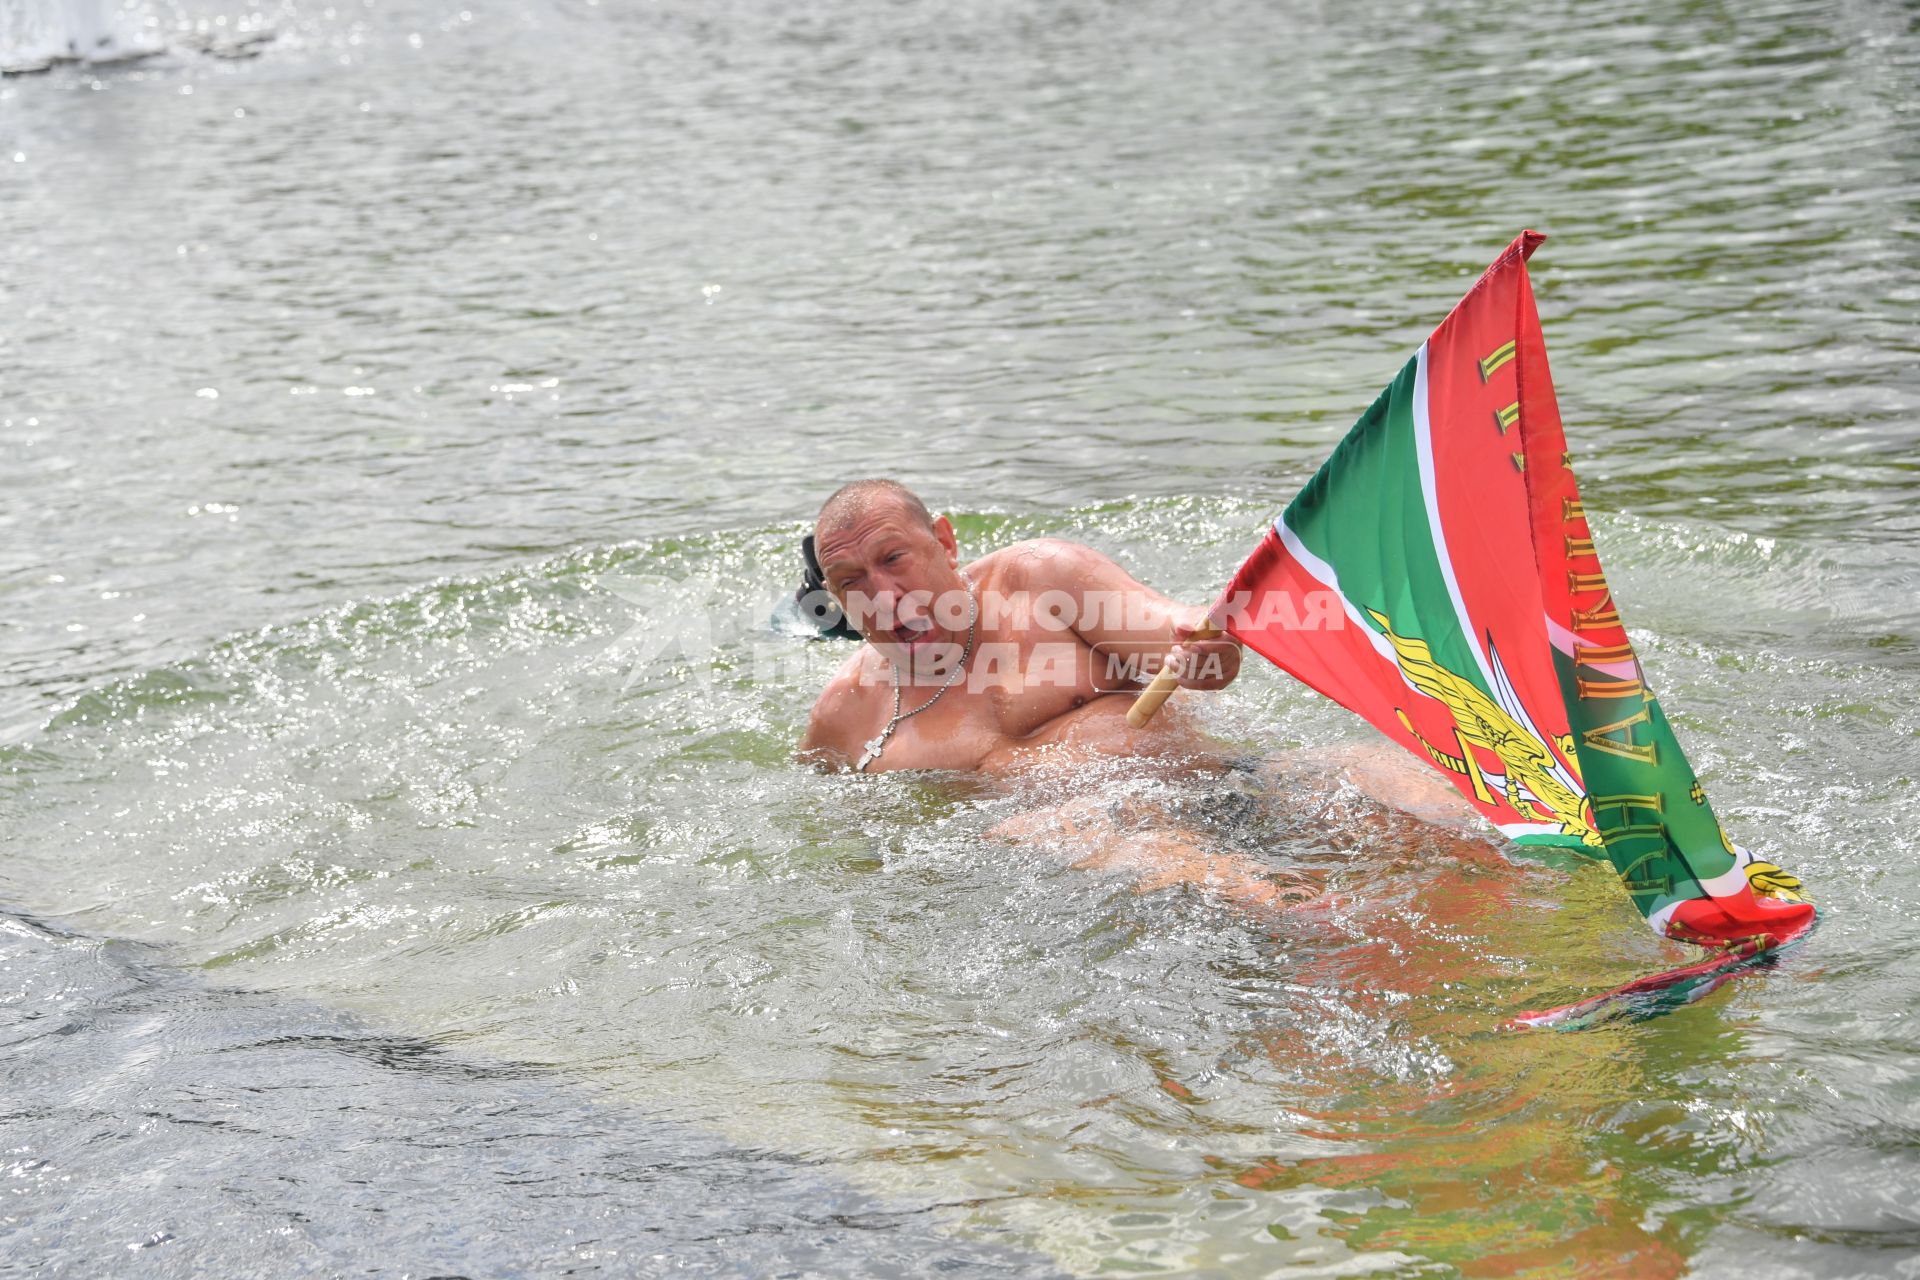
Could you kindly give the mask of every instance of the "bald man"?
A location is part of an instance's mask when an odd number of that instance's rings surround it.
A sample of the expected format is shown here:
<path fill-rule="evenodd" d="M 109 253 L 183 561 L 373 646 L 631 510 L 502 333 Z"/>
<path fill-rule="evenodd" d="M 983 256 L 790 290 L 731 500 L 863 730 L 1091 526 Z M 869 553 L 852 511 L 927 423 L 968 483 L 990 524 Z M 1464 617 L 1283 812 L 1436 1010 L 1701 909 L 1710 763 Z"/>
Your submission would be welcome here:
<path fill-rule="evenodd" d="M 1192 640 L 1207 616 L 1204 607 L 1180 604 L 1140 583 L 1106 555 L 1060 538 L 1022 541 L 962 564 L 953 526 L 897 481 L 874 479 L 847 484 L 827 499 L 815 523 L 814 544 L 825 587 L 865 642 L 831 679 L 815 706 L 800 750 L 817 763 L 869 772 L 898 769 L 1008 770 L 1051 746 L 1080 753 L 1139 754 L 1191 753 L 1201 742 L 1179 713 L 1164 714 L 1142 730 L 1128 729 L 1124 717 L 1144 681 L 1166 660 L 1177 665 L 1185 688 L 1221 689 L 1238 675 L 1242 651 L 1234 640 Z"/>

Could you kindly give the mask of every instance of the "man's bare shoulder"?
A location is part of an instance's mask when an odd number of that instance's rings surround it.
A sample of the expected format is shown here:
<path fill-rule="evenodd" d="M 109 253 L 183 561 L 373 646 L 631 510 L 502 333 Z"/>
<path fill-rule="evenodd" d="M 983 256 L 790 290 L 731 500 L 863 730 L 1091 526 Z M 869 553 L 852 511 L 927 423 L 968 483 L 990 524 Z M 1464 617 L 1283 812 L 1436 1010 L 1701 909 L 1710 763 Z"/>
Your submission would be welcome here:
<path fill-rule="evenodd" d="M 860 743 L 882 692 L 881 685 L 871 678 L 869 667 L 875 656 L 869 646 L 863 645 L 840 668 L 821 691 L 811 711 L 808 727 L 799 747 L 800 755 L 828 762 L 848 762 L 856 754 L 851 748 Z"/>
<path fill-rule="evenodd" d="M 986 575 L 1003 591 L 1035 591 L 1068 585 L 1082 576 L 1090 565 L 1111 563 L 1109 558 L 1090 547 L 1063 538 L 1043 537 L 1012 543 L 981 558 L 971 567 L 976 576 Z"/>

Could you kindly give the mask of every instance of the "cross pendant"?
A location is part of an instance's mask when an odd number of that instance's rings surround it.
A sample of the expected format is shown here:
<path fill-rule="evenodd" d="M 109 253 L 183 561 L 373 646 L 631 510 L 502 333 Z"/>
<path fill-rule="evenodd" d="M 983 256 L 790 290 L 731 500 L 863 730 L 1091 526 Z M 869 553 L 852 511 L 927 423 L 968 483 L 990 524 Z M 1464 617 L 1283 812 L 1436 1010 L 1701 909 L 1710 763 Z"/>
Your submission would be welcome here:
<path fill-rule="evenodd" d="M 871 762 L 879 756 L 884 744 L 884 734 L 865 743 L 865 752 L 856 764 L 856 772 L 863 772 Z"/>

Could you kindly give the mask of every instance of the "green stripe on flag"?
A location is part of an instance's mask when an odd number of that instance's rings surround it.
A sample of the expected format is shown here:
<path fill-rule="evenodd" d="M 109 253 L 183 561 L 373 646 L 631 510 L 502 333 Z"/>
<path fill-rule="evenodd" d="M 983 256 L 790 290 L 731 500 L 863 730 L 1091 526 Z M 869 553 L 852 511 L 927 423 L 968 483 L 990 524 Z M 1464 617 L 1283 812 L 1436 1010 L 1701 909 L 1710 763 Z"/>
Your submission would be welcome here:
<path fill-rule="evenodd" d="M 1402 368 L 1282 517 L 1309 552 L 1337 568 L 1341 590 L 1363 618 L 1372 610 L 1386 615 L 1398 635 L 1425 641 L 1437 661 L 1492 696 L 1480 663 L 1462 629 L 1440 565 L 1422 488 L 1416 444 L 1413 408 L 1424 349 Z M 1336 475 L 1342 498 L 1329 500 Z"/>

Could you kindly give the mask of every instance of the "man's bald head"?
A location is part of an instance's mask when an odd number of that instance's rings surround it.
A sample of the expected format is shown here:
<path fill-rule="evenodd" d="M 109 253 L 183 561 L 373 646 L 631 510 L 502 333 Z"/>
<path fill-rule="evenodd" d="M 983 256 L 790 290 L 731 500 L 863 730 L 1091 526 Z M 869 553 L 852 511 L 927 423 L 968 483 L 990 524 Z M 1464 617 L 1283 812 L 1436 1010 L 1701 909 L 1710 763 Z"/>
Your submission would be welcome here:
<path fill-rule="evenodd" d="M 825 502 L 816 518 L 814 532 L 817 543 L 836 531 L 848 528 L 879 509 L 893 510 L 932 532 L 935 520 L 924 503 L 913 491 L 897 481 L 883 478 L 872 478 L 853 481 L 836 490 Z"/>
<path fill-rule="evenodd" d="M 952 525 L 946 517 L 933 518 L 918 496 L 895 480 L 867 479 L 843 486 L 824 503 L 815 525 L 815 550 L 825 587 L 846 610 L 850 621 L 869 640 L 879 644 L 884 637 L 901 638 L 903 625 L 919 640 L 926 639 L 926 600 L 938 600 L 951 593 L 963 602 L 969 598 L 958 568 L 958 548 Z"/>

